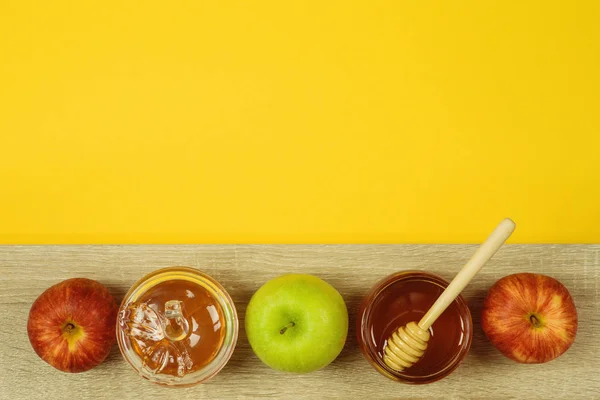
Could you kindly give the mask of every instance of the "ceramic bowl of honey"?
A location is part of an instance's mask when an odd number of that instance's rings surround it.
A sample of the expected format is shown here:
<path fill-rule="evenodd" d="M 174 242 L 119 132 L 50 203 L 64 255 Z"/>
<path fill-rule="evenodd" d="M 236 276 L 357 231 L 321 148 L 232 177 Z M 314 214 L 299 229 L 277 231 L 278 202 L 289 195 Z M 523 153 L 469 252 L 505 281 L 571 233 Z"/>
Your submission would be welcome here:
<path fill-rule="evenodd" d="M 412 384 L 430 383 L 446 377 L 456 369 L 466 356 L 471 346 L 473 331 L 473 325 L 470 311 L 463 297 L 459 295 L 429 329 L 431 337 L 423 357 L 411 367 L 401 372 L 392 369 L 385 364 L 383 357 L 388 338 L 394 331 L 412 321 L 419 321 L 433 304 L 449 283 L 441 277 L 434 274 L 420 271 L 403 271 L 389 276 L 378 282 L 361 302 L 357 319 L 357 337 L 362 352 L 371 365 L 384 376 L 396 381 Z"/>
<path fill-rule="evenodd" d="M 190 386 L 206 381 L 218 373 L 225 365 L 231 356 L 236 344 L 239 326 L 235 305 L 226 290 L 214 279 L 198 270 L 185 267 L 169 267 L 152 272 L 133 285 L 124 298 L 119 310 L 116 329 L 118 345 L 123 356 L 141 377 L 161 385 L 174 386 Z"/>

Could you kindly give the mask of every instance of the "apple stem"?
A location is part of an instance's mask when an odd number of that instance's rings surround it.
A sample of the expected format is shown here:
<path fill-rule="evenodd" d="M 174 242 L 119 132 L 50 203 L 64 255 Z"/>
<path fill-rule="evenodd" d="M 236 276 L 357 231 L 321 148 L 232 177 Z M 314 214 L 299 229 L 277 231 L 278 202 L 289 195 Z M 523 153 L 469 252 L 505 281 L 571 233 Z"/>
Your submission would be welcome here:
<path fill-rule="evenodd" d="M 68 333 L 71 333 L 75 328 L 74 324 L 70 323 L 67 323 L 64 327 L 63 329 Z"/>
<path fill-rule="evenodd" d="M 282 334 L 283 335 L 286 331 L 287 329 L 292 327 L 296 325 L 295 324 L 294 322 L 290 322 L 280 330 L 280 334 Z"/>
<path fill-rule="evenodd" d="M 535 315 L 531 315 L 530 317 L 530 321 L 533 325 L 535 328 L 539 328 L 541 326 L 541 322 L 539 320 Z"/>

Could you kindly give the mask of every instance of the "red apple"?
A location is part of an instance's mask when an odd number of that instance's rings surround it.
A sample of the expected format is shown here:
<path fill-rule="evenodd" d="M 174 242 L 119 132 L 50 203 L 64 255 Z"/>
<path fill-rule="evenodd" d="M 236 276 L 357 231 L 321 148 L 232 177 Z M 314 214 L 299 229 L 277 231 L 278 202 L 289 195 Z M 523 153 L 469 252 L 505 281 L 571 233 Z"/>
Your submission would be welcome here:
<path fill-rule="evenodd" d="M 553 360 L 565 352 L 574 341 L 578 325 L 577 312 L 572 298 L 566 287 L 556 279 L 544 275 L 528 273 L 519 273 L 502 278 L 491 287 L 484 301 L 481 321 L 484 333 L 491 343 L 506 356 L 520 363 L 543 363 Z"/>
<path fill-rule="evenodd" d="M 81 372 L 86 371 L 98 365 L 107 357 L 116 338 L 115 333 L 116 316 L 118 308 L 116 303 L 106 287 L 96 281 L 83 278 L 74 278 L 59 283 L 47 289 L 36 299 L 30 310 L 27 328 L 30 341 L 35 352 L 45 361 L 54 367 L 65 372 Z"/>

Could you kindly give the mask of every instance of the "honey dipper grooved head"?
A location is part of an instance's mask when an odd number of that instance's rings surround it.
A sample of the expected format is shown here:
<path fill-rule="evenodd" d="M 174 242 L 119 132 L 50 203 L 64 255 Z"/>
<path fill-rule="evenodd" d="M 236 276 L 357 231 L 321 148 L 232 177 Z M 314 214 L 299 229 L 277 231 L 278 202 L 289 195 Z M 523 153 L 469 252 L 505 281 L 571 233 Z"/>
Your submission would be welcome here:
<path fill-rule="evenodd" d="M 416 363 L 422 356 L 427 347 L 427 343 L 430 337 L 429 330 L 423 330 L 416 322 L 410 322 L 405 326 L 401 327 L 397 330 L 388 338 L 384 353 L 384 361 L 387 366 L 397 371 L 402 371 Z"/>

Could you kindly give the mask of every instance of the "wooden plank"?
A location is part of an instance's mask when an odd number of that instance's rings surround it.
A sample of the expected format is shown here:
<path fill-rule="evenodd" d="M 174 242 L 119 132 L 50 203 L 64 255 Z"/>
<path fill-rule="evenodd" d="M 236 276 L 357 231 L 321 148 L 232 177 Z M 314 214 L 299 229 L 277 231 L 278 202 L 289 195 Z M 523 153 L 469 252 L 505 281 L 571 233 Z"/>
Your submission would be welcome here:
<path fill-rule="evenodd" d="M 509 245 L 502 248 L 463 293 L 473 312 L 476 328 L 471 352 L 459 369 L 446 379 L 429 385 L 411 386 L 392 382 L 377 373 L 363 358 L 358 348 L 354 333 L 355 314 L 360 300 L 372 285 L 387 274 L 406 269 L 425 269 L 451 279 L 474 251 L 475 245 L 348 245 L 311 246 L 289 245 L 225 246 L 3 246 L 0 250 L 0 399 L 23 399 L 105 399 L 141 399 L 155 397 L 167 399 L 230 398 L 258 397 L 267 398 L 385 398 L 394 397 L 449 398 L 455 397 L 500 398 L 600 397 L 600 343 L 596 334 L 600 329 L 599 287 L 600 275 L 600 245 Z M 37 296 L 50 285 L 71 277 L 88 277 L 106 284 L 119 301 L 134 282 L 150 271 L 170 265 L 185 265 L 199 268 L 219 280 L 231 294 L 237 306 L 242 324 L 246 305 L 254 291 L 264 282 L 283 273 L 300 272 L 318 275 L 336 287 L 346 300 L 350 314 L 351 329 L 346 347 L 336 361 L 323 370 L 308 375 L 290 375 L 270 370 L 253 355 L 242 328 L 236 350 L 229 364 L 210 382 L 191 388 L 176 390 L 160 387 L 140 379 L 122 359 L 116 346 L 106 362 L 90 372 L 70 375 L 58 372 L 37 358 L 28 341 L 26 327 L 29 308 Z M 580 324 L 576 342 L 565 355 L 546 365 L 519 365 L 505 358 L 486 341 L 479 326 L 479 311 L 487 289 L 501 276 L 524 271 L 542 273 L 556 277 L 568 287 L 576 302 Z"/>

